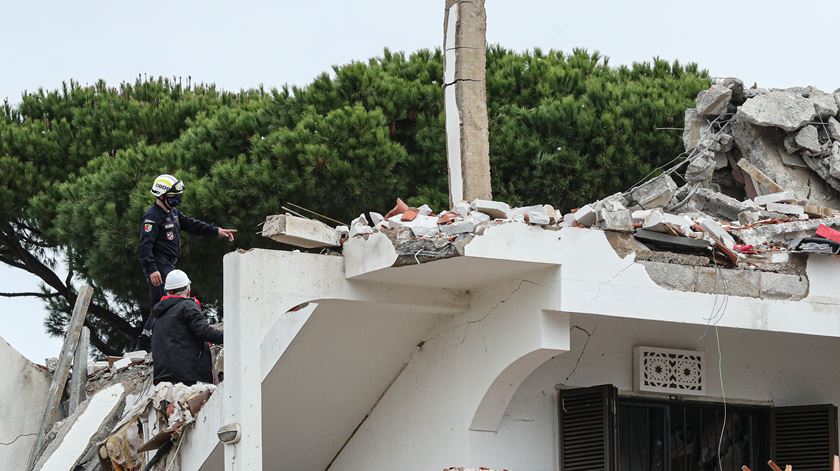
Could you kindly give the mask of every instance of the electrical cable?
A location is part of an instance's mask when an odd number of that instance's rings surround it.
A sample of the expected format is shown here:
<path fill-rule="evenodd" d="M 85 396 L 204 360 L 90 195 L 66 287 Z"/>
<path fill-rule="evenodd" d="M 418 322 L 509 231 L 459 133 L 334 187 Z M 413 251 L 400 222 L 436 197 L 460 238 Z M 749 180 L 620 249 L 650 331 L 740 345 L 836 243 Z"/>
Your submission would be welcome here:
<path fill-rule="evenodd" d="M 715 333 L 718 352 L 718 362 L 719 376 L 723 406 L 723 419 L 718 445 L 717 454 L 719 467 L 720 471 L 723 471 L 721 452 L 723 439 L 724 437 L 727 418 L 727 405 L 723 377 L 723 356 L 720 341 L 718 326 L 715 324 Z"/>

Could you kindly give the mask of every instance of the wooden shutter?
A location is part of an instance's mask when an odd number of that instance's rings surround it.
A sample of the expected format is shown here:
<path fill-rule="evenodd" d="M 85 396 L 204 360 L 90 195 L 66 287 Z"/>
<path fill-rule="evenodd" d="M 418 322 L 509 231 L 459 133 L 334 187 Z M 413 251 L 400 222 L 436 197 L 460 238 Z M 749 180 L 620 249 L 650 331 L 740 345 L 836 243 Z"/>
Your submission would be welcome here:
<path fill-rule="evenodd" d="M 617 455 L 615 451 L 616 439 L 615 429 L 616 425 L 616 388 L 611 385 L 603 385 L 587 388 L 561 390 L 559 396 L 560 470 L 565 471 L 615 471 Z"/>
<path fill-rule="evenodd" d="M 814 405 L 812 406 L 801 406 L 773 408 L 771 412 L 771 451 L 772 457 L 780 466 L 791 465 L 795 471 L 830 471 L 832 467 L 832 458 L 838 451 L 837 434 L 837 408 L 833 405 Z"/>

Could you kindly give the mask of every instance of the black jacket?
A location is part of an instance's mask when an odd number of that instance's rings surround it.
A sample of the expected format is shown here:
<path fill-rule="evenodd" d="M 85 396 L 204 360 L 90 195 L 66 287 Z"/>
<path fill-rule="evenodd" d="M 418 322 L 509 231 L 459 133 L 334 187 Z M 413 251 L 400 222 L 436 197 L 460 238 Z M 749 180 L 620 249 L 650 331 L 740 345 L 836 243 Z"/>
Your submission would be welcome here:
<path fill-rule="evenodd" d="M 200 235 L 216 235 L 219 227 L 187 216 L 175 208 L 168 212 L 156 204 L 153 204 L 142 217 L 140 227 L 140 241 L 138 249 L 139 259 L 147 276 L 159 270 L 158 264 L 174 266 L 180 254 L 180 229 Z"/>
<path fill-rule="evenodd" d="M 194 299 L 165 296 L 155 307 L 152 312 L 154 319 L 152 341 L 152 351 L 154 367 L 154 383 L 164 381 L 191 385 L 199 381 L 209 383 L 213 383 L 211 356 L 207 341 L 217 344 L 223 344 L 223 332 L 213 328 L 203 314 L 199 305 Z"/>

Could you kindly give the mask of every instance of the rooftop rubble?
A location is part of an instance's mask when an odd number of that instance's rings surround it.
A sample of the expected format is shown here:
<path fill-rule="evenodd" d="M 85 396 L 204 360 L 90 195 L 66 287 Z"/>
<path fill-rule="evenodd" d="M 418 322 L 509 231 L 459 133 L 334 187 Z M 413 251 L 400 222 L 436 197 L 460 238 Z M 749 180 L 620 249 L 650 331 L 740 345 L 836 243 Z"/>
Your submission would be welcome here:
<path fill-rule="evenodd" d="M 566 227 L 597 228 L 633 241 L 620 243 L 650 268 L 658 263 L 687 265 L 721 274 L 720 269 L 751 270 L 770 274 L 735 294 L 799 299 L 807 294 L 807 281 L 804 276 L 805 254 L 840 254 L 840 232 L 833 230 L 840 220 L 840 152 L 840 93 L 830 94 L 811 87 L 780 90 L 745 87 L 737 78 L 720 79 L 698 95 L 695 108 L 686 109 L 683 139 L 686 151 L 667 165 L 633 188 L 564 213 L 547 204 L 513 208 L 503 202 L 484 200 L 456 203 L 452 209 L 438 213 L 428 206 L 410 207 L 401 200 L 386 214 L 374 213 L 362 214 L 348 226 L 331 227 L 310 219 L 299 235 L 293 231 L 296 225 L 283 221 L 296 215 L 270 216 L 263 228 L 263 235 L 285 243 L 314 232 L 320 247 L 339 247 L 347 240 L 381 232 L 393 242 L 399 256 L 395 266 L 410 265 L 462 255 L 464 246 L 490 226 L 511 223 L 527 224 L 554 231 Z M 718 293 L 721 288 L 698 281 L 706 272 L 694 272 L 692 281 L 679 289 Z M 774 275 L 796 277 L 780 282 Z M 780 291 L 779 284 L 792 286 Z M 298 246 L 312 246 L 309 241 Z"/>

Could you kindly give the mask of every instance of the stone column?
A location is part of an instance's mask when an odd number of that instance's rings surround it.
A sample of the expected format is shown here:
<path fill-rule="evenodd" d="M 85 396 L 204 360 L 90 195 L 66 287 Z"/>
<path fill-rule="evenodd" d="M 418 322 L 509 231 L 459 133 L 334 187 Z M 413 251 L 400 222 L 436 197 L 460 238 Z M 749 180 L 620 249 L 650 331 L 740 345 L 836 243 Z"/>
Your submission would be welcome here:
<path fill-rule="evenodd" d="M 449 184 L 449 196 L 451 204 L 461 201 L 471 201 L 476 198 L 491 199 L 488 121 L 486 99 L 486 13 L 484 0 L 447 0 L 444 24 L 444 86 Z"/>

